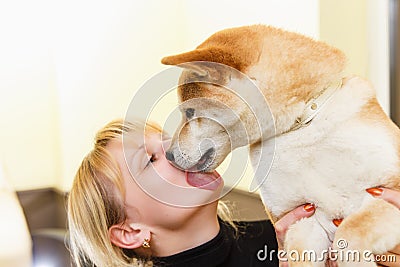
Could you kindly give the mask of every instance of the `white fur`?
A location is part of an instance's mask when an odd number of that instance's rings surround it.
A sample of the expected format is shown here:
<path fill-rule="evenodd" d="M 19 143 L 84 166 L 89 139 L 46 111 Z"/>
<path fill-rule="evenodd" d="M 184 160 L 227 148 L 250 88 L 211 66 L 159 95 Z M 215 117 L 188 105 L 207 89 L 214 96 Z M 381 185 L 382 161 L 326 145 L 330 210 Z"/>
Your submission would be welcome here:
<path fill-rule="evenodd" d="M 342 224 L 337 228 L 339 233 L 348 238 L 354 248 L 370 248 L 376 252 L 390 249 L 390 245 L 400 243 L 400 232 L 392 229 L 400 229 L 400 211 L 386 202 L 380 202 L 368 196 L 364 189 L 381 185 L 399 186 L 399 151 L 400 136 L 398 131 L 376 104 L 375 93 L 370 84 L 360 78 L 344 79 L 343 85 L 331 98 L 308 126 L 292 131 L 295 122 L 302 114 L 308 101 L 342 78 L 346 59 L 342 52 L 325 44 L 299 35 L 260 25 L 247 26 L 215 34 L 193 51 L 166 58 L 164 62 L 171 64 L 201 60 L 217 61 L 243 71 L 263 92 L 251 90 L 249 79 L 228 71 L 204 65 L 210 77 L 223 82 L 224 87 L 199 83 L 196 94 L 191 86 L 182 88 L 185 98 L 198 99 L 199 95 L 224 104 L 238 116 L 232 116 L 209 103 L 198 104 L 192 103 L 189 107 L 194 108 L 197 116 L 182 127 L 182 134 L 175 133 L 169 152 L 174 154 L 176 165 L 186 169 L 191 167 L 189 159 L 199 159 L 199 151 L 192 148 L 201 144 L 203 139 L 211 138 L 217 155 L 204 171 L 214 170 L 225 158 L 231 150 L 250 143 L 250 154 L 264 204 L 275 218 L 281 218 L 285 213 L 306 202 L 314 203 L 317 207 L 315 216 L 302 220 L 291 227 L 286 236 L 286 246 L 297 250 L 312 249 L 319 251 L 328 245 L 336 236 L 331 219 L 345 218 Z M 319 266 L 323 263 L 292 263 L 292 266 Z M 191 77 L 191 73 L 185 71 L 179 80 L 185 81 Z M 362 237 L 368 232 L 370 240 L 362 242 Z M 371 213 L 368 208 L 377 208 L 378 215 Z M 358 220 L 368 220 L 368 225 L 358 224 Z M 236 91 L 236 96 L 222 87 L 230 88 Z M 381 229 L 391 229 L 387 235 Z M 191 128 L 186 125 L 199 123 Z M 199 117 L 209 118 L 204 120 Z"/>
<path fill-rule="evenodd" d="M 313 203 L 317 206 L 316 216 L 301 222 L 288 232 L 288 244 L 296 249 L 296 243 L 301 243 L 300 249 L 314 249 L 319 251 L 330 238 L 331 242 L 336 228 L 332 228 L 332 219 L 339 218 L 345 218 L 358 211 L 364 202 L 372 198 L 366 193 L 365 189 L 383 184 L 387 179 L 397 175 L 398 171 L 398 156 L 394 139 L 385 128 L 361 120 L 356 114 L 369 98 L 374 97 L 374 93 L 369 84 L 358 78 L 352 78 L 334 96 L 329 103 L 317 116 L 310 125 L 295 131 L 279 135 L 274 140 L 264 141 L 263 146 L 271 148 L 271 143 L 275 142 L 275 156 L 268 176 L 261 186 L 260 191 L 263 202 L 273 215 L 279 218 L 287 212 L 304 203 Z M 397 244 L 400 240 L 400 233 L 395 233 L 388 242 L 381 241 L 381 245 L 371 244 L 372 248 L 382 252 L 391 248 L 382 244 Z M 251 156 L 254 161 L 262 147 L 252 145 Z M 388 220 L 388 227 L 398 227 L 400 222 Z M 394 217 L 400 217 L 400 213 Z"/>
<path fill-rule="evenodd" d="M 354 207 L 359 207 L 366 194 L 365 189 L 379 184 L 397 173 L 397 153 L 392 137 L 383 129 L 363 122 L 356 118 L 355 114 L 365 102 L 365 92 L 373 90 L 361 81 L 349 81 L 333 98 L 309 126 L 276 137 L 274 141 L 276 146 L 274 160 L 269 175 L 262 185 L 261 190 L 262 199 L 275 216 L 280 216 L 284 213 L 305 202 L 315 203 L 325 214 L 330 219 L 345 217 L 354 211 Z M 359 86 L 350 86 L 355 82 Z M 382 170 L 386 170 L 386 174 L 382 175 Z M 264 145 L 268 146 L 268 140 Z"/>

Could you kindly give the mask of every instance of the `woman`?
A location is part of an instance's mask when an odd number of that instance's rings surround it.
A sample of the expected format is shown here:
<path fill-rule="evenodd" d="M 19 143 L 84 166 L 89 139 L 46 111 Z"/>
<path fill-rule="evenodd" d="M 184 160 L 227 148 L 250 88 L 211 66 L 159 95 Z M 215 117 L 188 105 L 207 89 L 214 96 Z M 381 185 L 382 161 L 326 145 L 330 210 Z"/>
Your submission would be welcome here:
<path fill-rule="evenodd" d="M 120 120 L 111 122 L 98 132 L 93 150 L 85 157 L 77 173 L 69 196 L 68 207 L 68 216 L 70 235 L 70 247 L 72 255 L 78 266 L 87 266 L 93 263 L 98 267 L 107 266 L 278 266 L 276 254 L 269 258 L 263 259 L 257 258 L 258 252 L 266 247 L 270 250 L 278 250 L 274 229 L 268 221 L 240 224 L 236 226 L 220 219 L 226 219 L 226 209 L 217 201 L 223 187 L 223 181 L 217 173 L 207 174 L 198 174 L 200 178 L 212 182 L 207 186 L 194 188 L 186 182 L 186 173 L 171 166 L 165 157 L 163 147 L 168 145 L 168 139 L 157 126 L 138 122 L 128 123 Z M 278 244 L 281 244 L 288 227 L 300 218 L 312 215 L 315 209 L 312 204 L 306 204 L 289 213 L 276 224 Z M 399 201 L 398 195 L 389 196 L 396 193 L 389 191 L 382 196 L 388 196 L 390 201 Z"/>

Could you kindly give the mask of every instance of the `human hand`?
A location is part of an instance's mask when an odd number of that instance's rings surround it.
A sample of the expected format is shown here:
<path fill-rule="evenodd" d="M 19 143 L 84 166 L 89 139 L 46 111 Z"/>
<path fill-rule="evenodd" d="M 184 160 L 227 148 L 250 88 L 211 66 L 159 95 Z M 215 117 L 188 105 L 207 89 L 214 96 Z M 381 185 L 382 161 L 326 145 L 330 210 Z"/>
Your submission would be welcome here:
<path fill-rule="evenodd" d="M 392 249 L 388 252 L 381 255 L 377 255 L 376 258 L 378 265 L 379 266 L 396 267 L 400 267 L 400 245 L 397 245 L 396 247 Z"/>
<path fill-rule="evenodd" d="M 303 218 L 309 217 L 313 215 L 315 211 L 315 206 L 312 204 L 306 204 L 296 208 L 288 213 L 275 223 L 274 227 L 275 227 L 276 236 L 278 245 L 278 249 L 280 250 L 284 249 L 284 242 L 286 233 L 290 226 L 299 220 Z M 338 266 L 336 262 L 332 261 L 328 257 L 326 264 L 327 267 L 336 267 Z M 280 258 L 279 265 L 281 267 L 287 267 L 289 266 L 287 261 L 283 261 L 282 262 Z"/>
<path fill-rule="evenodd" d="M 302 218 L 309 217 L 313 215 L 315 211 L 315 206 L 311 204 L 307 204 L 298 207 L 285 215 L 280 220 L 275 223 L 275 230 L 279 249 L 283 249 L 284 241 L 286 233 L 288 229 L 292 224 L 296 222 Z M 400 209 L 400 191 L 398 191 L 386 188 L 371 188 L 366 191 L 375 197 L 380 198 L 394 205 Z M 400 267 L 400 244 L 387 253 L 381 255 L 377 255 L 377 259 L 389 259 L 391 256 L 391 262 L 385 261 L 378 261 L 379 266 L 396 267 Z M 330 262 L 328 258 L 327 266 L 336 267 L 338 263 L 331 261 Z M 280 262 L 280 267 L 287 267 L 289 263 L 285 262 Z"/>
<path fill-rule="evenodd" d="M 377 188 L 370 188 L 366 190 L 368 193 L 377 198 L 380 198 L 392 204 L 400 209 L 400 191 L 395 190 L 386 188 L 379 187 Z M 379 266 L 400 267 L 400 244 L 388 252 L 381 255 L 376 255 L 376 259 Z"/>
<path fill-rule="evenodd" d="M 315 210 L 315 206 L 312 204 L 306 204 L 296 208 L 285 215 L 279 220 L 274 225 L 278 244 L 278 248 L 279 250 L 283 249 L 284 245 L 284 242 L 286 233 L 290 226 L 299 220 L 303 218 L 312 216 L 314 214 Z M 287 267 L 289 263 L 281 261 L 280 261 L 279 265 L 282 267 Z"/>

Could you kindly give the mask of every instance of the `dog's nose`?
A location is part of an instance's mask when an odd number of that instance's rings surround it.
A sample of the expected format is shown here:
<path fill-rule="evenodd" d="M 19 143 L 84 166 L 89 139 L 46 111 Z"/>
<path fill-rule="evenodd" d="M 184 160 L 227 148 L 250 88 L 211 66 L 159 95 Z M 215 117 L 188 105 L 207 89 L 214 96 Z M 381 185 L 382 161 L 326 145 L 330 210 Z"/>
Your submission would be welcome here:
<path fill-rule="evenodd" d="M 207 157 L 208 158 L 212 156 L 215 152 L 215 149 L 213 148 L 208 149 L 204 154 L 203 157 Z"/>
<path fill-rule="evenodd" d="M 169 151 L 168 150 L 165 154 L 166 157 L 168 161 L 174 162 L 175 159 L 173 153 Z"/>

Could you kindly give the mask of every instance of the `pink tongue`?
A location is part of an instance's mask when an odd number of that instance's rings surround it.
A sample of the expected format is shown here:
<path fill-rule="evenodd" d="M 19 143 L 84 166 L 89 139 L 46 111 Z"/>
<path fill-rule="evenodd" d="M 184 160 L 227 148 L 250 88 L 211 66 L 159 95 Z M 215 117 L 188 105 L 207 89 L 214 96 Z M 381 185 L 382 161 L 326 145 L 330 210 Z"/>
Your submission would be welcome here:
<path fill-rule="evenodd" d="M 211 173 L 190 172 L 186 172 L 186 177 L 188 184 L 189 184 L 194 187 L 201 188 L 201 189 L 214 190 L 218 188 L 221 182 L 220 176 L 217 172 Z"/>

